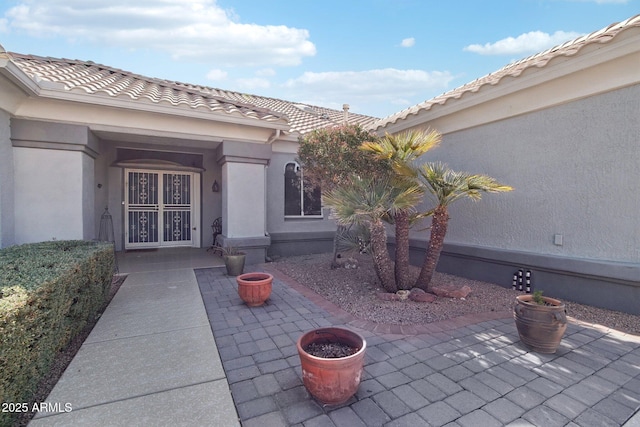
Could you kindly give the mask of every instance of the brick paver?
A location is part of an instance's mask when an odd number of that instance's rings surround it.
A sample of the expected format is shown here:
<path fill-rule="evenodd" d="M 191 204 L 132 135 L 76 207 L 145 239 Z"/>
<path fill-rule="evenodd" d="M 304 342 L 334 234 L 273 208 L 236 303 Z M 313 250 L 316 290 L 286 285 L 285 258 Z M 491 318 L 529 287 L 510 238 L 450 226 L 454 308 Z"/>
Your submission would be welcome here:
<path fill-rule="evenodd" d="M 330 302 L 290 279 L 276 273 L 271 297 L 263 307 L 248 308 L 237 296 L 235 278 L 226 277 L 221 269 L 203 269 L 196 272 L 206 309 L 238 413 L 244 426 L 323 426 L 431 426 L 570 425 L 581 426 L 604 425 L 623 425 L 640 409 L 640 337 L 626 334 L 599 326 L 571 322 L 556 355 L 543 355 L 530 351 L 520 342 L 511 313 L 488 313 L 458 318 L 448 321 L 416 326 L 382 325 L 354 318 Z M 361 333 L 367 341 L 364 374 L 357 394 L 343 405 L 331 406 L 318 403 L 303 387 L 295 341 L 306 330 L 331 325 L 347 327 Z"/>

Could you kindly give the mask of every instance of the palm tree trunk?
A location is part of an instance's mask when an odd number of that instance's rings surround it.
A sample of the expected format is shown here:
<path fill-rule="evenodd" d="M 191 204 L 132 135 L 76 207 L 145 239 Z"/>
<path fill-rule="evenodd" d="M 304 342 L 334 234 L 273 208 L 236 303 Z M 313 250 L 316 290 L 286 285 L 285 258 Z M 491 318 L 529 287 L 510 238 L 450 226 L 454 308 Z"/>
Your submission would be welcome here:
<path fill-rule="evenodd" d="M 397 292 L 393 268 L 393 263 L 389 255 L 387 247 L 387 241 L 385 228 L 381 220 L 377 220 L 369 223 L 371 246 L 374 268 L 379 279 L 384 289 L 388 292 Z"/>
<path fill-rule="evenodd" d="M 338 250 L 338 242 L 339 236 L 345 232 L 347 228 L 343 225 L 338 225 L 336 231 L 334 235 L 333 244 L 333 255 L 330 267 L 331 269 L 335 269 L 339 267 L 339 263 L 337 262 Z"/>
<path fill-rule="evenodd" d="M 432 223 L 430 237 L 425 258 L 415 286 L 428 291 L 431 280 L 436 269 L 443 246 L 445 236 L 447 231 L 448 221 L 449 217 L 446 205 L 438 205 L 436 208 L 432 217 Z"/>
<path fill-rule="evenodd" d="M 395 216 L 395 281 L 398 289 L 403 290 L 407 290 L 411 288 L 413 284 L 410 282 L 409 271 L 409 234 L 410 224 L 408 212 L 400 211 Z"/>

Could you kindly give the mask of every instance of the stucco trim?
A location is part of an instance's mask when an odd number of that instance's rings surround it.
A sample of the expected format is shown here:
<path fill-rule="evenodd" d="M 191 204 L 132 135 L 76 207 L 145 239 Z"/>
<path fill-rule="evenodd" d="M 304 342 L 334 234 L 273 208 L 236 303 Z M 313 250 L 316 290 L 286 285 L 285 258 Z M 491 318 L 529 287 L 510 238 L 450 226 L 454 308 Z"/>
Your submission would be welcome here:
<path fill-rule="evenodd" d="M 53 142 L 37 141 L 29 141 L 12 139 L 12 146 L 15 147 L 30 148 L 60 150 L 63 151 L 79 151 L 89 156 L 94 159 L 99 156 L 99 152 L 88 145 L 72 143 Z"/>
<path fill-rule="evenodd" d="M 506 265 L 520 265 L 547 271 L 562 271 L 580 277 L 612 280 L 640 288 L 640 265 L 631 263 L 623 263 L 610 261 L 590 259 L 583 259 L 508 250 L 456 244 L 445 244 L 442 252 L 450 256 L 465 259 L 485 260 Z"/>
<path fill-rule="evenodd" d="M 198 173 L 206 171 L 206 169 L 197 167 L 186 166 L 176 162 L 166 161 L 154 159 L 138 159 L 134 160 L 129 160 L 114 162 L 111 167 L 138 169 L 167 170 L 185 172 L 191 172 Z"/>
<path fill-rule="evenodd" d="M 218 147 L 216 151 L 216 160 L 219 165 L 226 163 L 243 163 L 268 165 L 272 154 L 272 146 L 269 144 L 260 144 L 248 142 L 232 141 L 224 140 Z"/>

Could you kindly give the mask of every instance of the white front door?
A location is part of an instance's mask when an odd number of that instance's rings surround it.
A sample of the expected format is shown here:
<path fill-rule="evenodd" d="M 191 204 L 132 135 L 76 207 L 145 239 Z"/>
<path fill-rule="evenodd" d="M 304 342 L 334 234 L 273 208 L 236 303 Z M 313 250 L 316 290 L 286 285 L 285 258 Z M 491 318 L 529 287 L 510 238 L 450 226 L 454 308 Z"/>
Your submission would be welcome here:
<path fill-rule="evenodd" d="M 167 246 L 193 246 L 198 237 L 194 212 L 197 176 L 190 172 L 137 170 L 127 169 L 125 173 L 125 249 L 142 248 L 151 248 Z"/>

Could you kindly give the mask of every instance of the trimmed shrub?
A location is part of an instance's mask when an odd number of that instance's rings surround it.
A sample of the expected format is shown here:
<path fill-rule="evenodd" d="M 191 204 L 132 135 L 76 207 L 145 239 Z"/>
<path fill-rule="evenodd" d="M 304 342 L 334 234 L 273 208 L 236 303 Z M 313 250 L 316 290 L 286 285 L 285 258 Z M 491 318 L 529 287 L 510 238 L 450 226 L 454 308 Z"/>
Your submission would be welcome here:
<path fill-rule="evenodd" d="M 0 250 L 0 402 L 22 403 L 28 402 L 41 378 L 48 372 L 55 355 L 69 343 L 103 307 L 111 285 L 114 263 L 113 244 L 87 241 L 51 241 L 10 247 Z M 0 425 L 10 424 L 12 414 L 0 413 Z"/>

